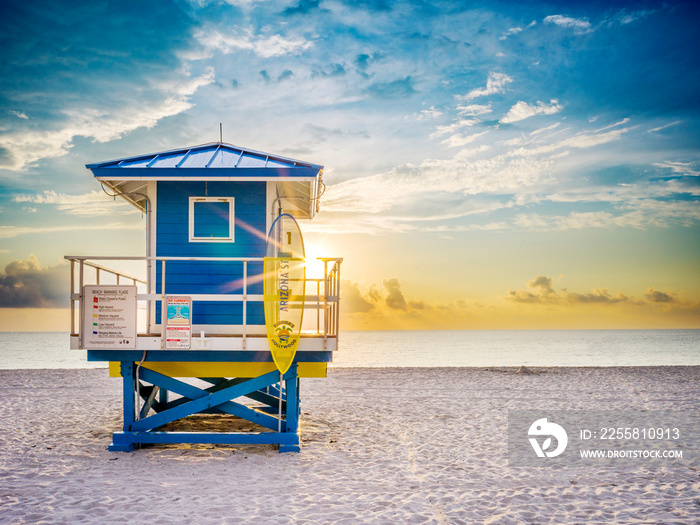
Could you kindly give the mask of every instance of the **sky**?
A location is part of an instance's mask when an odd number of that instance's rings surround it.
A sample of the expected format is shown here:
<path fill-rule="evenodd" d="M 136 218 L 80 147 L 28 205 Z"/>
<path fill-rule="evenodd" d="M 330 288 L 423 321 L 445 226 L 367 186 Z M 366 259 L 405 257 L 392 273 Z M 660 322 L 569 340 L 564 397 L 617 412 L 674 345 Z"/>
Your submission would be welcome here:
<path fill-rule="evenodd" d="M 324 165 L 325 192 L 316 219 L 302 224 L 309 255 L 342 257 L 342 329 L 516 329 L 700 328 L 700 18 L 694 2 L 442 2 L 365 0 L 77 2 L 3 1 L 0 29 L 0 330 L 68 330 L 69 271 L 63 255 L 145 255 L 145 220 L 139 211 L 105 196 L 84 164 L 218 141 L 221 122 L 224 142 Z"/>

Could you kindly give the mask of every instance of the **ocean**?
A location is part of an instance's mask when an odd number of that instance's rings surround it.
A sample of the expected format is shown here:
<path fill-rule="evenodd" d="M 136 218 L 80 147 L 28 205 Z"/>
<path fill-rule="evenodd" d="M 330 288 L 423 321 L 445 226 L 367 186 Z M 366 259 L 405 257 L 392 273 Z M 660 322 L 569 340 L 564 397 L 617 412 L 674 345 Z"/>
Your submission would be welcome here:
<path fill-rule="evenodd" d="M 467 331 L 342 331 L 338 349 L 334 356 L 333 367 L 467 367 L 532 366 L 621 366 L 700 365 L 700 330 L 471 330 Z M 70 350 L 68 332 L 0 332 L 0 369 L 38 369 L 105 368 L 107 363 L 88 363 L 84 351 Z"/>

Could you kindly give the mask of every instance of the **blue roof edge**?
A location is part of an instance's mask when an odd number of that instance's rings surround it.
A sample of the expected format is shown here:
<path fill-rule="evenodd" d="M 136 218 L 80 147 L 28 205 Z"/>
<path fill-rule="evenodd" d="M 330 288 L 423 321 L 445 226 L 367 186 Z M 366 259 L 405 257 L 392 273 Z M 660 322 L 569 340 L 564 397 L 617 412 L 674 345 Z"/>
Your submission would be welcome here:
<path fill-rule="evenodd" d="M 262 180 L 272 177 L 279 178 L 300 179 L 316 178 L 321 170 L 314 167 L 298 166 L 293 168 L 281 167 L 255 168 L 248 167 L 236 168 L 204 168 L 200 167 L 190 168 L 147 168 L 143 167 L 133 168 L 126 168 L 122 170 L 116 170 L 112 167 L 102 167 L 90 168 L 95 178 L 101 178 L 115 180 L 126 180 L 134 178 L 163 180 L 183 178 L 209 178 L 210 180 L 223 179 L 230 177 L 243 177 L 258 178 Z"/>
<path fill-rule="evenodd" d="M 123 162 L 134 162 L 139 160 L 154 159 L 159 156 L 169 156 L 182 153 L 204 151 L 208 149 L 215 153 L 219 148 L 223 148 L 235 152 L 261 157 L 265 157 L 269 160 L 293 164 L 289 169 L 302 168 L 311 168 L 319 171 L 323 169 L 322 165 L 312 163 L 292 158 L 236 146 L 231 144 L 219 142 L 213 142 L 199 145 L 146 154 L 139 155 L 99 162 L 86 164 L 86 168 L 92 170 L 112 169 L 121 167 L 119 164 Z M 124 168 L 130 170 L 141 170 L 160 171 L 169 168 L 146 168 Z M 262 169 L 257 168 L 214 167 L 205 169 L 215 170 L 230 169 Z M 202 169 L 198 166 L 192 168 L 188 167 L 174 168 L 180 170 Z M 273 169 L 266 166 L 264 169 Z"/>

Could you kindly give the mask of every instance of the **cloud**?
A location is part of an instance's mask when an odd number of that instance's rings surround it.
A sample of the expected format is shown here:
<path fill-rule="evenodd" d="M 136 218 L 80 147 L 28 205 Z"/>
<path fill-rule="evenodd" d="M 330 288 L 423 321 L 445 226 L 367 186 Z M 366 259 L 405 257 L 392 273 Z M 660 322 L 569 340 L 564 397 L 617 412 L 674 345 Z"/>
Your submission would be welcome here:
<path fill-rule="evenodd" d="M 343 140 L 354 139 L 369 139 L 370 135 L 365 131 L 355 131 L 345 130 L 338 128 L 331 128 L 310 124 L 303 125 L 304 132 L 310 136 L 314 144 L 318 145 L 326 143 L 332 139 L 339 139 Z M 304 139 L 304 143 L 309 143 L 308 139 Z"/>
<path fill-rule="evenodd" d="M 252 29 L 247 29 L 240 34 L 236 33 L 223 33 L 217 30 L 201 29 L 195 33 L 195 39 L 205 48 L 212 51 L 218 51 L 224 54 L 230 54 L 239 51 L 249 51 L 263 58 L 268 58 L 295 55 L 300 54 L 313 46 L 313 42 L 301 37 L 286 37 L 280 34 L 266 36 L 254 34 Z"/>
<path fill-rule="evenodd" d="M 599 133 L 618 126 L 627 124 L 631 119 L 629 118 L 625 118 L 619 121 L 595 130 L 594 129 L 593 133 Z"/>
<path fill-rule="evenodd" d="M 15 110 L 10 110 L 10 113 L 21 119 L 23 119 L 27 120 L 29 117 L 23 112 Z"/>
<path fill-rule="evenodd" d="M 327 12 L 327 10 L 320 8 L 320 0 L 299 0 L 299 3 L 295 6 L 287 7 L 283 12 L 284 15 L 304 15 L 316 11 L 323 11 Z"/>
<path fill-rule="evenodd" d="M 346 76 L 347 72 L 344 66 L 340 63 L 332 63 L 326 68 L 322 69 L 313 71 L 311 77 L 337 77 Z"/>
<path fill-rule="evenodd" d="M 400 217 L 408 216 L 412 220 L 421 220 L 427 217 L 443 216 L 448 207 L 449 200 L 445 198 L 433 200 L 433 206 L 426 208 L 426 187 L 433 194 L 453 194 L 459 197 L 457 207 L 465 203 L 464 196 L 488 193 L 515 193 L 548 177 L 552 161 L 533 157 L 513 157 L 499 155 L 486 159 L 472 159 L 468 156 L 462 156 L 458 154 L 449 159 L 428 159 L 417 165 L 408 164 L 397 167 L 386 173 L 354 179 L 328 186 L 324 198 L 324 207 L 327 211 L 377 214 L 398 206 L 409 211 Z M 368 222 L 376 221 L 372 227 L 375 232 L 382 224 L 376 216 L 367 218 Z M 395 227 L 395 221 L 389 221 L 384 225 L 391 229 Z"/>
<path fill-rule="evenodd" d="M 473 104 L 468 105 L 460 106 L 456 107 L 460 116 L 479 116 L 485 114 L 491 113 L 492 109 L 491 104 L 483 105 Z"/>
<path fill-rule="evenodd" d="M 592 304 L 610 304 L 623 303 L 640 304 L 639 302 L 619 292 L 615 297 L 610 295 L 608 288 L 603 288 L 595 289 L 585 293 L 570 292 L 563 288 L 561 293 L 557 293 L 553 287 L 553 278 L 540 275 L 527 283 L 528 289 L 513 290 L 509 290 L 506 299 L 519 303 L 536 304 L 557 304 L 561 305 Z"/>
<path fill-rule="evenodd" d="M 412 95 L 416 93 L 414 86 L 414 80 L 410 75 L 404 78 L 388 82 L 377 82 L 370 85 L 366 88 L 367 92 L 379 98 L 387 99 L 404 98 Z"/>
<path fill-rule="evenodd" d="M 103 192 L 95 190 L 85 194 L 75 195 L 60 193 L 53 190 L 46 190 L 41 194 L 16 196 L 13 200 L 18 203 L 49 204 L 54 205 L 57 209 L 70 215 L 87 216 L 111 215 L 131 213 L 135 211 L 132 206 L 120 199 L 115 201 Z"/>
<path fill-rule="evenodd" d="M 3 59 L 0 63 L 0 86 L 5 106 L 14 108 L 16 117 L 0 125 L 0 141 L 5 151 L 0 158 L 0 167 L 15 171 L 22 170 L 38 160 L 63 156 L 70 150 L 77 136 L 99 142 L 111 141 L 141 127 L 150 128 L 166 117 L 177 115 L 192 107 L 191 96 L 199 87 L 214 82 L 214 70 L 200 67 L 193 74 L 181 54 L 191 47 L 193 19 L 177 6 L 154 2 L 135 4 L 126 2 L 118 5 L 95 3 L 89 5 L 63 4 L 57 9 L 43 9 L 33 3 L 18 4 L 3 11 Z"/>
<path fill-rule="evenodd" d="M 324 197 L 324 227 L 339 233 L 352 232 L 376 235 L 388 232 L 428 232 L 441 233 L 481 230 L 556 231 L 591 229 L 692 227 L 700 222 L 700 208 L 692 197 L 700 195 L 700 189 L 687 178 L 698 172 L 693 163 L 673 161 L 656 162 L 656 167 L 678 175 L 673 179 L 659 177 L 656 170 L 641 169 L 638 165 L 627 162 L 603 172 L 595 165 L 613 149 L 583 155 L 578 153 L 618 141 L 638 127 L 629 125 L 630 118 L 619 119 L 609 124 L 596 120 L 595 128 L 572 134 L 573 126 L 564 128 L 560 122 L 513 137 L 513 128 L 508 130 L 512 139 L 486 142 L 481 133 L 504 135 L 496 125 L 476 133 L 463 133 L 479 124 L 478 117 L 467 116 L 433 129 L 429 137 L 440 139 L 445 147 L 458 150 L 445 158 L 429 158 L 415 164 L 408 163 L 379 174 L 355 178 L 336 184 L 330 184 Z M 468 112 L 479 113 L 486 111 L 491 106 L 471 104 Z M 557 212 L 552 213 L 552 203 L 559 203 Z M 581 168 L 589 170 L 587 176 L 581 176 Z M 564 202 L 571 209 L 561 213 Z M 553 101 L 551 110 L 558 109 Z M 487 214 L 498 215 L 487 219 Z"/>
<path fill-rule="evenodd" d="M 655 12 L 654 10 L 627 11 L 623 10 L 620 14 L 620 23 L 624 25 L 628 24 L 645 17 Z"/>
<path fill-rule="evenodd" d="M 617 24 L 622 25 L 626 25 L 647 17 L 657 12 L 656 10 L 631 10 L 627 8 L 622 8 L 616 13 L 604 21 L 605 25 L 611 26 Z"/>
<path fill-rule="evenodd" d="M 666 124 L 662 126 L 656 127 L 648 130 L 649 133 L 655 133 L 661 131 L 670 127 L 675 126 L 680 124 L 684 121 L 682 120 L 677 120 L 670 123 Z"/>
<path fill-rule="evenodd" d="M 382 53 L 378 52 L 375 52 L 371 54 L 366 53 L 362 53 L 357 55 L 354 61 L 355 66 L 358 73 L 365 78 L 369 78 L 370 74 L 368 72 L 371 66 L 376 63 L 382 60 L 386 56 Z"/>
<path fill-rule="evenodd" d="M 524 29 L 520 27 L 512 27 L 501 36 L 500 35 L 499 40 L 505 40 L 510 36 L 514 35 L 522 31 Z"/>
<path fill-rule="evenodd" d="M 95 142 L 108 142 L 119 138 L 139 128 L 151 128 L 164 118 L 182 113 L 191 107 L 190 97 L 199 87 L 212 83 L 214 79 L 213 69 L 208 69 L 205 73 L 195 78 L 184 77 L 176 81 L 163 81 L 151 94 L 156 100 L 146 97 L 125 101 L 129 108 L 117 105 L 109 109 L 92 107 L 88 103 L 80 109 L 64 108 L 62 120 L 53 126 L 59 129 L 18 129 L 2 135 L 2 141 L 9 154 L 4 160 L 0 160 L 0 167 L 10 170 L 18 171 L 41 159 L 60 157 L 68 153 L 76 137 L 92 138 Z"/>
<path fill-rule="evenodd" d="M 458 147 L 462 147 L 475 141 L 479 138 L 489 133 L 489 130 L 486 131 L 469 135 L 465 135 L 457 134 L 449 137 L 441 142 L 451 148 Z"/>
<path fill-rule="evenodd" d="M 29 259 L 12 261 L 5 268 L 4 274 L 0 274 L 0 308 L 45 308 L 66 307 L 69 303 L 69 288 L 68 284 L 69 266 L 64 262 L 51 267 L 42 267 L 34 255 L 30 255 Z"/>
<path fill-rule="evenodd" d="M 556 99 L 551 99 L 549 105 L 540 101 L 533 105 L 528 104 L 523 101 L 518 101 L 499 122 L 504 123 L 512 123 L 526 119 L 536 115 L 550 115 L 560 112 L 563 108 Z"/>
<path fill-rule="evenodd" d="M 571 212 L 570 214 L 561 216 L 546 216 L 538 214 L 520 214 L 515 217 L 514 224 L 530 231 L 561 231 L 573 229 L 603 228 L 606 229 L 616 226 L 616 216 L 611 213 L 602 211 L 596 212 Z"/>
<path fill-rule="evenodd" d="M 668 228 L 672 226 L 691 227 L 700 221 L 700 209 L 694 201 L 659 200 L 652 198 L 633 199 L 621 193 L 616 196 L 612 194 L 597 196 L 579 196 L 580 201 L 602 202 L 605 198 L 613 202 L 614 206 L 611 211 L 573 212 L 565 215 L 545 215 L 536 213 L 518 214 L 513 218 L 513 226 L 528 231 L 563 231 L 595 228 L 599 229 L 630 228 L 641 230 L 652 228 Z M 562 195 L 551 198 L 551 202 L 566 202 L 569 198 Z M 575 202 L 578 198 L 572 197 L 570 201 Z"/>
<path fill-rule="evenodd" d="M 58 226 L 43 226 L 33 227 L 11 226 L 0 225 L 0 239 L 6 239 L 33 234 L 53 234 L 65 232 L 69 232 L 98 231 L 103 232 L 109 230 L 143 230 L 143 224 L 110 223 L 105 225 L 97 224 L 86 224 Z"/>
<path fill-rule="evenodd" d="M 391 309 L 405 311 L 408 309 L 408 305 L 401 291 L 401 284 L 397 278 L 391 278 L 393 279 L 384 280 L 383 283 L 388 293 L 384 303 Z"/>
<path fill-rule="evenodd" d="M 384 279 L 381 288 L 373 284 L 366 293 L 361 292 L 359 284 L 345 279 L 341 281 L 341 307 L 344 315 L 362 314 L 371 313 L 375 315 L 390 312 L 404 312 L 409 314 L 430 309 L 434 307 L 421 300 L 407 300 L 401 289 L 401 282 L 396 278 Z"/>
<path fill-rule="evenodd" d="M 353 8 L 360 8 L 365 9 L 371 12 L 391 11 L 394 3 L 387 0 L 341 0 L 343 4 L 344 4 Z"/>
<path fill-rule="evenodd" d="M 544 18 L 543 22 L 546 24 L 553 24 L 566 29 L 573 29 L 578 34 L 584 34 L 592 31 L 591 24 L 587 18 L 574 18 L 563 15 L 551 15 Z"/>
<path fill-rule="evenodd" d="M 435 131 L 430 134 L 430 138 L 434 138 L 442 136 L 446 134 L 453 133 L 456 131 L 465 127 L 471 127 L 479 123 L 479 120 L 475 119 L 461 119 L 449 125 L 437 126 Z"/>
<path fill-rule="evenodd" d="M 563 147 L 570 147 L 582 149 L 586 149 L 617 140 L 624 134 L 634 128 L 622 128 L 622 129 L 610 131 L 606 133 L 581 133 L 574 136 L 559 143 L 558 146 Z"/>
<path fill-rule="evenodd" d="M 291 70 L 287 69 L 285 69 L 278 77 L 277 82 L 280 82 L 291 78 L 295 75 L 294 74 Z"/>
<path fill-rule="evenodd" d="M 664 161 L 666 162 L 654 163 L 653 165 L 660 168 L 664 169 L 668 169 L 679 176 L 688 177 L 700 177 L 700 171 L 693 168 L 691 163 L 686 162 L 670 161 Z"/>
<path fill-rule="evenodd" d="M 559 297 L 552 287 L 553 279 L 541 275 L 532 280 L 528 281 L 527 286 L 532 290 L 509 290 L 507 298 L 514 301 L 524 303 L 534 303 L 559 302 Z"/>
<path fill-rule="evenodd" d="M 438 110 L 432 105 L 428 110 L 423 110 L 415 117 L 417 121 L 418 120 L 433 119 L 439 117 L 444 113 L 442 111 Z"/>
<path fill-rule="evenodd" d="M 544 128 L 537 129 L 530 132 L 530 136 L 533 136 L 540 135 L 549 131 L 551 131 L 557 128 L 561 125 L 561 122 L 557 122 L 553 124 Z"/>
<path fill-rule="evenodd" d="M 286 68 L 283 72 L 278 75 L 276 79 L 273 79 L 266 70 L 261 70 L 260 74 L 262 78 L 265 83 L 279 83 L 285 80 L 292 78 L 295 74 L 290 70 Z"/>
<path fill-rule="evenodd" d="M 629 326 L 639 326 L 639 318 L 657 319 L 660 313 L 685 316 L 698 312 L 699 304 L 693 301 L 681 302 L 672 291 L 659 292 L 650 287 L 641 299 L 621 293 L 612 294 L 607 287 L 597 288 L 582 293 L 569 291 L 564 288 L 554 290 L 555 278 L 539 275 L 529 281 L 525 289 L 509 291 L 504 301 L 460 299 L 449 303 L 433 303 L 417 298 L 406 297 L 402 290 L 401 281 L 397 278 L 384 279 L 382 286 L 371 285 L 365 293 L 359 285 L 350 281 L 341 283 L 342 294 L 341 311 L 344 326 L 350 326 L 354 329 L 449 329 L 462 328 L 509 327 L 513 326 L 532 327 L 528 322 L 536 320 L 541 327 L 570 326 L 572 319 L 577 327 L 590 327 L 591 313 L 597 310 L 599 315 L 609 316 L 617 323 L 626 317 Z M 561 275 L 555 281 L 560 282 Z"/>
<path fill-rule="evenodd" d="M 649 302 L 656 303 L 674 303 L 678 302 L 674 294 L 667 292 L 658 291 L 653 289 L 653 287 L 649 287 L 648 291 L 644 296 Z"/>
<path fill-rule="evenodd" d="M 346 279 L 341 279 L 341 298 L 342 296 L 341 306 L 343 313 L 348 314 L 369 312 L 373 310 L 375 305 L 364 297 L 361 292 L 358 284 Z"/>
<path fill-rule="evenodd" d="M 528 282 L 528 286 L 542 290 L 545 294 L 549 294 L 553 293 L 552 282 L 553 284 L 553 279 L 548 277 L 543 276 L 539 276 L 534 279 Z"/>
<path fill-rule="evenodd" d="M 234 6 L 242 8 L 249 8 L 258 4 L 262 4 L 267 0 L 224 0 L 225 3 Z M 200 5 L 205 6 L 212 4 L 218 4 L 222 2 L 215 0 L 196 0 Z"/>
<path fill-rule="evenodd" d="M 582 293 L 569 291 L 563 287 L 559 293 L 553 289 L 553 278 L 540 275 L 527 283 L 527 289 L 509 290 L 506 299 L 513 302 L 525 304 L 557 305 L 567 307 L 574 307 L 578 305 L 611 305 L 624 304 L 636 307 L 660 305 L 664 306 L 673 305 L 683 308 L 697 308 L 697 304 L 690 302 L 682 303 L 673 292 L 655 290 L 653 287 L 649 287 L 646 293 L 639 299 L 619 292 L 613 295 L 606 286 Z"/>
<path fill-rule="evenodd" d="M 623 294 L 619 293 L 615 297 L 611 296 L 607 288 L 600 288 L 583 294 L 577 293 L 571 293 L 567 292 L 565 296 L 566 300 L 571 303 L 589 303 L 612 304 L 623 302 L 631 302 L 631 299 Z"/>
<path fill-rule="evenodd" d="M 504 92 L 506 84 L 513 82 L 513 79 L 509 76 L 503 73 L 497 72 L 490 72 L 487 81 L 486 87 L 475 89 L 463 96 L 457 96 L 458 99 L 468 101 L 476 98 Z"/>
<path fill-rule="evenodd" d="M 536 146 L 532 148 L 524 147 L 517 148 L 509 151 L 506 155 L 513 156 L 537 156 L 551 154 L 559 150 L 569 148 L 582 149 L 586 149 L 602 145 L 617 140 L 623 135 L 633 129 L 633 127 L 629 127 L 610 131 L 605 133 L 585 132 L 581 132 L 565 139 L 548 144 Z"/>

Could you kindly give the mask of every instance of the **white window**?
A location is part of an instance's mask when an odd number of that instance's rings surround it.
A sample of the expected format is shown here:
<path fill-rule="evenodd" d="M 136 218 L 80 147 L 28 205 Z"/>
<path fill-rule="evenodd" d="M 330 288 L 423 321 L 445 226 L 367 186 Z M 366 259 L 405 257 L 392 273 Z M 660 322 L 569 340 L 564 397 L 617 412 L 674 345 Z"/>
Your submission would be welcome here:
<path fill-rule="evenodd" d="M 189 197 L 189 242 L 234 242 L 234 197 Z"/>

